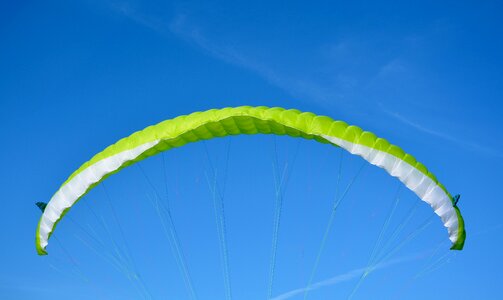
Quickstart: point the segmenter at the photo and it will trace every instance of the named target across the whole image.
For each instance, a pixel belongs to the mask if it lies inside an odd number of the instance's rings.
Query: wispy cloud
[[[125,2],[121,2],[119,3],[111,3],[110,6],[114,11],[126,17],[131,20],[140,25],[148,28],[161,34],[166,34],[165,29],[167,26],[162,20],[149,15],[142,14],[142,13],[132,7],[129,3]]]
[[[170,24],[170,31],[174,34],[188,42],[196,46],[215,58],[230,64],[235,65],[248,70],[258,75],[271,84],[280,88],[295,97],[308,97],[311,99],[325,101],[331,96],[329,91],[321,86],[313,82],[298,78],[281,74],[263,62],[256,60],[241,53],[236,49],[232,47],[212,41],[202,34],[201,29],[189,22],[187,16],[179,14]]]
[[[350,108],[352,103],[339,101],[344,98],[343,91],[345,87],[353,90],[356,86],[355,78],[340,72],[333,74],[336,79],[336,86],[320,84],[314,80],[293,74],[286,74],[257,59],[245,54],[234,46],[228,44],[223,41],[212,39],[204,33],[204,30],[191,21],[188,15],[179,13],[167,21],[152,15],[144,14],[126,2],[111,4],[113,10],[138,24],[156,32],[160,35],[179,38],[210,56],[226,63],[249,71],[259,76],[272,85],[277,87],[300,100],[314,101],[320,105],[333,108],[332,104],[337,103],[339,111]],[[413,121],[399,113],[385,109],[380,105],[384,113],[405,124],[422,132],[453,143],[478,153],[495,157],[503,157],[502,151],[465,139],[456,137],[428,127]],[[403,60],[395,58],[382,65],[373,78],[369,79],[363,89],[368,88],[380,79],[397,74],[403,74],[408,68]],[[333,56],[346,58],[352,53],[352,46],[346,41],[341,41],[329,49]]]
[[[496,157],[503,157],[503,153],[493,148],[484,145],[478,142],[474,142],[469,140],[456,137],[445,133],[436,129],[429,128],[421,124],[417,123],[406,117],[396,112],[383,108],[383,112],[404,124],[405,124],[419,131],[436,137],[450,142],[458,145],[466,149],[477,152],[484,155],[488,155]]]
[[[364,267],[356,269],[350,271],[325,280],[314,283],[309,287],[300,288],[292,290],[277,296],[271,300],[282,300],[289,299],[304,293],[304,292],[309,291],[316,290],[324,287],[331,286],[344,282],[355,279],[361,276],[364,272],[368,271],[368,267]],[[417,260],[419,258],[423,255],[417,255],[404,258],[400,258],[379,264],[374,267],[373,270],[383,269],[391,266],[409,261]]]
[[[322,104],[328,104],[333,100],[341,97],[332,88],[328,88],[308,79],[284,74],[271,67],[265,63],[244,54],[236,48],[222,42],[218,42],[209,38],[203,32],[203,30],[190,21],[188,16],[184,14],[179,14],[167,22],[153,16],[143,14],[126,3],[110,5],[115,12],[119,13],[140,25],[148,28],[162,35],[173,35],[183,40],[216,59],[220,60],[226,63],[240,67],[258,75],[269,83],[281,89],[292,96],[302,99],[307,99],[317,101]]]
[[[377,79],[385,77],[392,75],[396,75],[398,74],[400,75],[407,71],[407,68],[404,61],[401,59],[397,57],[389,61],[381,66],[373,80],[374,81]]]

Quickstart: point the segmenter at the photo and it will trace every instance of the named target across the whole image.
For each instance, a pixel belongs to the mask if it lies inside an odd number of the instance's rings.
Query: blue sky
[[[94,1],[11,2],[0,4],[0,118],[1,201],[3,209],[0,257],[0,299],[139,299],[148,292],[156,299],[187,299],[188,294],[156,212],[149,201],[155,193],[135,166],[107,179],[105,187],[116,210],[111,210],[102,186],[92,191],[69,215],[71,221],[62,221],[49,248],[49,257],[36,256],[33,236],[40,213],[33,202],[47,201],[69,174],[90,157],[117,140],[147,126],[182,114],[218,107],[246,105],[278,106],[315,112],[361,126],[401,146],[430,168],[451,192],[463,195],[460,202],[468,233],[465,250],[449,254],[446,233],[438,220],[380,265],[355,289],[392,205],[398,182],[372,166],[363,170],[338,212],[309,295],[309,299],[345,299],[355,290],[354,299],[499,299],[502,290],[499,278],[503,263],[500,248],[503,244],[500,193],[502,159],[503,7],[495,1],[432,2],[366,1],[339,2],[274,1],[234,2]],[[275,198],[273,173],[286,167],[291,179],[285,190],[272,293],[276,299],[301,299],[330,213],[340,156],[339,150],[307,141],[259,136],[234,138],[190,145],[164,155],[140,163],[158,191],[164,190],[163,171],[167,170],[168,196],[195,291],[200,299],[225,299],[224,277],[219,257],[219,243],[207,177],[213,164],[217,172],[217,185],[225,195],[231,285],[234,299],[254,299],[267,297]],[[138,280],[130,279],[113,264],[118,252],[129,253],[147,288],[138,287]],[[404,189],[389,229],[397,227],[419,199]],[[416,232],[431,212],[426,204],[420,202],[406,230],[395,242],[405,241],[408,232]],[[350,182],[362,161],[344,154],[341,187]],[[275,144],[279,163],[273,168]],[[130,239],[124,242],[120,231],[125,231]]]

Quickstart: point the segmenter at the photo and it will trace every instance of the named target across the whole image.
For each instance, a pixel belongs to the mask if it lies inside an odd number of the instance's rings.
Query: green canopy
[[[446,189],[424,165],[420,163],[411,155],[404,152],[401,148],[358,127],[323,116],[291,109],[243,106],[232,108],[214,109],[177,117],[146,128],[118,141],[97,154],[78,169],[65,181],[47,204],[40,219],[36,234],[36,251],[41,255],[47,254],[46,249],[49,239],[57,224],[71,207],[91,189],[109,176],[143,159],[188,143],[220,137],[243,134],[272,134],[313,139],[319,142],[341,147],[351,153],[360,156],[371,164],[384,169],[392,176],[396,177],[422,200],[428,203],[440,218],[447,229],[452,245],[451,249],[459,250],[463,248],[466,235],[462,216],[452,197]]]

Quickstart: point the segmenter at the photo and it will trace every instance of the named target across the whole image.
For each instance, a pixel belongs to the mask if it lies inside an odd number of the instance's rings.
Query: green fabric
[[[191,142],[225,136],[243,134],[255,134],[259,133],[266,134],[287,135],[312,139],[314,135],[324,134],[340,138],[353,143],[360,144],[392,154],[403,160],[405,152],[400,148],[381,138],[377,138],[372,132],[365,132],[357,126],[350,126],[342,121],[337,121],[325,116],[317,116],[311,113],[303,113],[294,109],[286,110],[282,108],[254,107],[243,106],[234,108],[214,109],[203,112],[198,112],[177,117],[146,128],[118,141],[93,157],[92,159],[85,163],[69,177],[65,183],[72,179],[84,169],[100,160],[126,150],[132,149],[142,144],[158,140],[164,140],[165,147],[156,147],[159,151],[151,151],[141,159],[175,147],[179,147]],[[438,183],[435,177],[421,164],[414,159],[411,155],[407,155],[408,163],[413,165],[423,173]],[[317,138],[318,141],[328,143],[325,139]]]
[[[404,152],[400,147],[390,144],[387,140],[376,137],[373,133],[365,131],[356,126],[351,126],[342,121],[337,121],[325,116],[318,116],[312,113],[299,111],[294,109],[286,110],[282,108],[255,107],[243,106],[232,108],[214,109],[203,112],[197,112],[187,115],[177,117],[146,128],[118,141],[93,157],[78,169],[66,180],[65,184],[85,169],[99,161],[127,150],[133,149],[148,142],[161,141],[154,147],[146,151],[134,160],[124,163],[118,170],[101,178],[100,182],[109,176],[134,163],[167,150],[193,142],[219,137],[242,134],[267,134],[286,135],[308,139],[313,139],[322,143],[330,143],[319,135],[335,137],[352,143],[359,144],[385,152],[395,156],[411,165],[430,178],[442,188],[452,201],[452,197],[445,188],[425,166],[420,163],[412,156]],[[456,208],[460,226],[457,242],[453,245],[451,249],[462,249],[465,237],[464,223],[458,208]],[[38,228],[36,243],[39,254],[46,254],[45,250],[40,247]],[[90,187],[86,192],[95,186],[98,182]]]

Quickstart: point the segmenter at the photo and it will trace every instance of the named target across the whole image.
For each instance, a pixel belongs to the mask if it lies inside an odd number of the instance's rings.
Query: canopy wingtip
[[[466,233],[464,229],[463,230],[457,241],[454,243],[453,244],[450,249],[453,250],[463,250],[465,242],[466,237]]]

